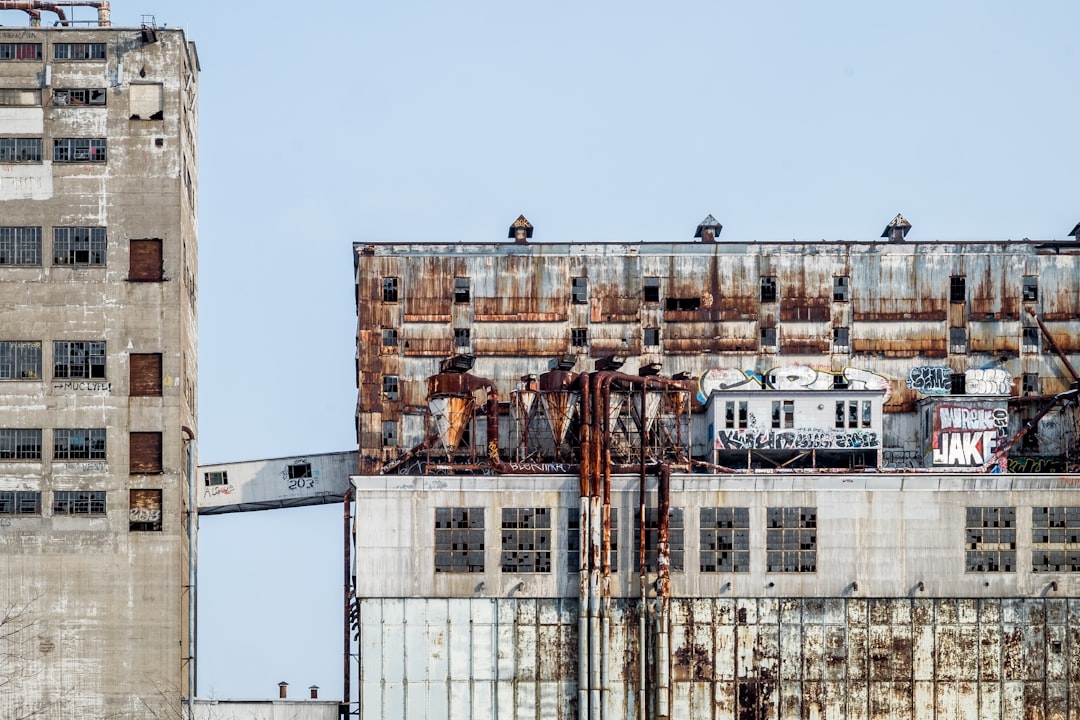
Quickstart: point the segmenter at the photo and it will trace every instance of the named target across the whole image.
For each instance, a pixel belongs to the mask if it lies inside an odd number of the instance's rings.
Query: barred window
[[[0,60],[40,60],[42,57],[42,47],[40,43],[0,43]]]
[[[42,343],[38,341],[0,341],[0,380],[12,380],[16,379],[29,380],[40,378],[41,370]]]
[[[681,572],[684,568],[684,524],[682,508],[670,508],[668,513],[669,525],[669,559],[671,571]],[[645,559],[647,571],[656,572],[658,568],[657,554],[659,537],[658,530],[658,508],[646,508],[645,526],[646,554]],[[640,556],[637,550],[640,546],[641,531],[640,518],[635,512],[635,537],[634,568],[635,572],[640,572]]]
[[[102,60],[106,58],[106,43],[57,43],[53,45],[54,53],[54,59],[63,60]]]
[[[82,106],[86,105],[103,106],[106,104],[106,88],[71,89],[58,89],[53,89],[53,102],[54,106]]]
[[[79,162],[102,163],[107,161],[107,140],[103,138],[56,138],[53,142],[53,162]]]
[[[800,573],[809,573],[816,572],[816,550],[817,544],[816,507],[769,507],[767,511],[767,529],[766,544],[767,572]]]
[[[41,265],[41,227],[0,227],[0,265]]]
[[[0,515],[41,515],[41,493],[37,491],[0,491]]]
[[[1080,572],[1080,507],[1032,507],[1032,572]]]
[[[42,162],[42,138],[0,138],[0,164]]]
[[[53,495],[52,515],[85,515],[100,516],[106,514],[106,491],[55,491]]]
[[[103,460],[106,456],[106,430],[102,428],[62,428],[54,430],[54,460]]]
[[[580,572],[580,508],[567,508],[567,571],[573,573]],[[610,566],[613,573],[618,573],[618,507],[610,507]]]
[[[106,264],[106,255],[107,239],[106,228],[100,227],[55,227],[53,233],[53,261],[55,265],[102,266]]]
[[[485,532],[484,521],[484,509],[480,507],[443,507],[435,509],[434,543],[435,547],[435,573],[484,573]]]
[[[11,460],[41,460],[42,429],[0,429],[0,459]]]
[[[549,508],[502,508],[501,543],[502,547],[501,568],[503,572],[526,573],[546,573],[551,571],[551,529]]]
[[[700,511],[700,572],[749,572],[750,555],[749,540],[749,509],[732,507],[702,507]]]
[[[58,379],[77,378],[105,378],[105,342],[77,341],[54,341],[54,378]]]
[[[966,572],[1014,572],[1016,564],[1016,527],[1014,507],[967,507],[965,532],[966,536]]]

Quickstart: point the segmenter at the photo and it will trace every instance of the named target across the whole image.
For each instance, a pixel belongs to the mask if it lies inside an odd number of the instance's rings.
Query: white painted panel
[[[407,717],[411,720],[426,720],[432,716],[429,711],[428,704],[428,690],[427,683],[419,682],[408,682],[405,686],[405,697]]]
[[[359,700],[362,718],[375,717],[381,718],[385,716],[382,709],[384,700],[383,695],[383,687],[381,682],[363,682],[360,686],[360,695]]]
[[[449,690],[448,683],[444,682],[431,682],[426,683],[427,689],[427,718],[445,718],[449,717]]]
[[[538,679],[537,652],[537,627],[530,625],[517,627],[516,649],[517,675],[518,679],[533,680]]]
[[[978,684],[974,682],[966,682],[962,681],[957,684],[957,717],[961,720],[980,720],[978,697]]]
[[[958,709],[958,692],[957,683],[953,681],[938,681],[935,687],[935,707],[936,711],[935,720],[959,720]]]
[[[388,682],[383,685],[382,702],[380,710],[381,714],[376,716],[384,720],[404,720],[407,716],[408,709],[405,700],[405,685],[401,682]]]
[[[42,135],[44,131],[44,120],[43,109],[39,107],[0,107],[0,126],[5,134],[17,135],[24,134]],[[43,143],[43,155],[45,151]]]
[[[427,671],[429,654],[428,641],[428,628],[424,612],[425,606],[424,602],[407,601],[414,612],[408,619],[404,627],[405,677],[411,683],[428,680]]]
[[[779,696],[780,710],[779,717],[784,718],[802,718],[801,712],[803,689],[802,684],[796,680],[786,680],[779,683]]]
[[[671,689],[672,698],[671,705],[671,716],[677,718],[691,718],[691,688],[692,684],[688,682],[673,682]]]
[[[538,696],[538,717],[544,720],[556,720],[560,717],[562,704],[562,687],[561,683],[555,682],[540,682],[537,684]]]
[[[532,681],[520,681],[517,686],[517,692],[515,693],[516,709],[514,717],[518,720],[540,720],[537,703],[537,683]]]
[[[471,706],[472,714],[469,716],[462,716],[463,718],[467,717],[471,720],[473,718],[491,718],[495,717],[494,712],[495,707],[494,700],[494,694],[496,685],[494,683],[476,682],[471,685]]]
[[[450,622],[449,629],[448,645],[446,649],[449,676],[451,680],[466,680],[471,676],[473,669],[472,629],[468,623]],[[451,600],[451,606],[461,601]]]
[[[866,680],[849,682],[847,689],[847,716],[848,720],[868,720],[869,716],[868,708],[869,706],[869,686]]]
[[[497,630],[497,645],[498,667],[497,677],[501,679],[510,678],[517,676],[516,647],[517,639],[515,633],[515,628],[512,624],[500,624]]]
[[[920,680],[915,682],[913,691],[914,697],[914,704],[915,710],[914,714],[916,718],[934,718],[935,699],[934,694],[935,690],[933,681],[927,680],[924,681]]]
[[[53,184],[52,163],[48,161],[41,164],[21,164],[0,166],[0,201],[11,200],[43,200],[50,199],[53,195]]]
[[[522,717],[517,713],[517,695],[518,687],[516,683],[509,681],[500,681],[496,683],[496,695],[495,699],[498,711],[498,718],[501,720],[513,720],[518,717]]]
[[[465,680],[455,680],[448,683],[449,691],[449,708],[447,717],[456,720],[468,720],[473,717],[473,684]],[[485,684],[477,683],[476,688],[481,689],[490,689]]]
[[[471,638],[471,661],[473,678],[478,681],[488,681],[494,679],[495,653],[494,642],[494,627],[489,624],[473,624]]]
[[[1001,711],[1001,688],[997,683],[987,682],[981,683],[978,701],[979,710],[978,715],[982,720],[998,720],[1002,718]]]
[[[405,657],[406,651],[405,630],[401,615],[403,601],[386,601],[384,605],[383,626],[383,677],[390,682],[399,682],[405,679]]]
[[[382,601],[378,600],[361,601],[360,663],[361,680],[367,682],[375,682],[382,679],[384,665],[383,648]]]
[[[1020,681],[1007,681],[1002,683],[1001,689],[1002,691],[1002,713],[1001,717],[1005,720],[1010,720],[1013,718],[1025,718],[1024,688],[1024,683]]]

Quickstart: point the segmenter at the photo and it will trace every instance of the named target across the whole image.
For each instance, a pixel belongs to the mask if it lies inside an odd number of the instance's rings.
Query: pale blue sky
[[[725,224],[721,240],[872,239],[898,211],[913,223],[910,239],[1062,239],[1080,218],[1078,104],[1080,3],[1072,2],[678,2],[234,3],[204,0],[115,0],[115,25],[137,24],[143,12],[188,31],[202,58],[200,144],[200,457],[207,463],[343,450],[355,447],[354,315],[351,252],[352,241],[499,241],[520,212],[536,225],[535,241],[687,241],[706,213]],[[273,696],[281,679],[300,697],[313,682],[330,698],[341,689],[341,507],[203,518],[200,539],[200,696]]]

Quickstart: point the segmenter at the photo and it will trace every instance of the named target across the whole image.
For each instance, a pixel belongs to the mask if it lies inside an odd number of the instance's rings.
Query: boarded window
[[[162,489],[130,489],[129,494],[129,531],[162,531]]]
[[[162,472],[162,434],[158,432],[131,432],[129,438],[129,474],[157,474]]]
[[[162,243],[161,239],[131,239],[130,243],[129,260],[129,274],[128,279],[132,281],[151,282],[163,280],[163,266]]]
[[[158,353],[148,353],[146,354],[133,354],[129,356],[130,362],[129,395],[135,397],[162,396],[162,355]]]
[[[161,84],[131,84],[130,89],[130,120],[163,120],[163,89]]]

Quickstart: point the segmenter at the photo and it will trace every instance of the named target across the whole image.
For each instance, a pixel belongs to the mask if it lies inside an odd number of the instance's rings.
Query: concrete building
[[[97,25],[73,25],[64,13],[65,4],[25,2],[0,5],[29,14],[30,26],[12,27],[18,14],[6,11],[0,33],[0,304],[5,314],[0,336],[0,528],[0,617],[5,617],[0,662],[0,717],[85,718],[176,717],[194,689],[193,607],[194,499],[191,480],[197,429],[197,205],[198,55],[182,30],[146,24],[132,28],[110,27],[107,2],[87,3],[97,8]]]
[[[1080,522],[1077,397],[1080,392],[1080,243],[1065,241],[920,242],[906,239],[911,224],[898,215],[877,240],[809,243],[718,242],[721,226],[709,215],[688,243],[532,243],[533,228],[523,216],[509,228],[513,242],[356,244],[359,475],[355,477],[354,581],[359,709],[361,717],[640,718],[1070,718],[1080,713]]]

